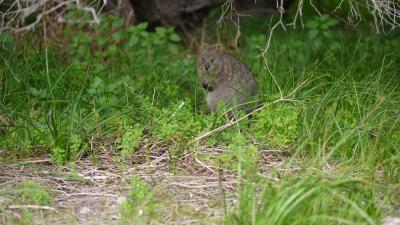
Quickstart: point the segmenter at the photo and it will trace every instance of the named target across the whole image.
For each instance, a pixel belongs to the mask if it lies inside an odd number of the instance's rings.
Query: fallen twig
[[[11,209],[34,209],[47,210],[56,211],[56,209],[52,207],[48,206],[34,205],[11,205],[6,208]]]
[[[66,196],[58,198],[57,201],[59,201],[75,196],[97,196],[106,197],[110,197],[115,198],[120,196],[118,195],[113,194],[99,193],[71,193]]]
[[[208,170],[215,175],[217,175],[217,173],[209,166],[205,164],[198,159],[194,157],[195,161],[204,167]]]

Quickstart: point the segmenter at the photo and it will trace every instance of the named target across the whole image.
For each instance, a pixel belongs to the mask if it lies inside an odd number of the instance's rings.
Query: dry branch
[[[56,209],[52,207],[48,206],[34,205],[11,205],[6,208],[11,209],[34,209],[47,210],[56,211]]]
[[[91,19],[81,21],[84,23],[95,24],[99,24],[100,20],[98,16],[99,13],[93,5],[83,3],[79,0],[28,0],[30,1],[22,0],[17,0],[9,5],[2,4],[0,1],[0,6],[5,7],[5,10],[0,11],[0,32],[8,31],[17,32],[32,30],[42,21],[44,17],[49,16],[51,17],[52,22],[62,22],[66,20],[62,18],[68,11],[74,9],[80,11],[89,13],[91,15]],[[33,22],[25,22],[32,18],[35,18]]]

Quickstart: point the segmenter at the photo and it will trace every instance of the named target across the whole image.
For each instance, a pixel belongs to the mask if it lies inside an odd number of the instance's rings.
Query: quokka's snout
[[[204,89],[208,89],[208,83],[204,81],[202,82],[202,86]]]
[[[208,83],[209,82],[203,81],[202,82],[202,86],[205,90],[210,91],[214,90],[213,89]]]

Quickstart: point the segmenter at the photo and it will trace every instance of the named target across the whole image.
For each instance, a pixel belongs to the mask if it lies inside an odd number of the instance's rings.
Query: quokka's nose
[[[213,91],[213,88],[207,84],[207,83],[203,81],[202,84],[203,88],[208,91],[210,92]]]
[[[207,90],[208,88],[208,84],[207,83],[203,81],[202,83],[202,87]]]
[[[204,65],[205,70],[208,71],[208,70],[210,66],[206,64],[207,65]]]

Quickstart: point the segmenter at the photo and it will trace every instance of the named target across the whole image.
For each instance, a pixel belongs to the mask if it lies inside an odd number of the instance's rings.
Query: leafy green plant
[[[52,158],[55,163],[61,165],[65,163],[68,159],[67,151],[63,148],[58,146],[56,146],[51,149],[52,154]]]
[[[33,181],[29,180],[27,181],[26,181],[20,186],[21,190],[21,198],[22,202],[27,203],[41,205],[51,204],[51,197],[49,193],[42,187],[41,186],[36,184]]]
[[[258,152],[257,148],[253,145],[249,144],[247,139],[241,133],[233,132],[228,140],[226,136],[224,137],[225,141],[229,142],[228,148],[220,157],[221,163],[222,161],[222,166],[226,166],[229,169],[238,173],[239,177],[247,177],[245,178],[251,180],[256,176],[254,176],[258,168]]]
[[[339,46],[336,40],[335,32],[331,30],[334,27],[338,24],[337,20],[336,20],[329,15],[321,15],[323,16],[315,17],[313,20],[309,20],[305,25],[305,26],[308,30],[307,34],[309,39],[313,43],[313,47],[315,50],[319,50],[324,47],[325,43],[329,42],[328,51],[332,51],[339,48]]]
[[[183,101],[177,102],[169,108],[163,109],[159,115],[160,119],[154,124],[153,128],[153,132],[156,137],[161,140],[170,139],[177,139],[175,140],[193,138],[203,130],[209,123],[209,119],[201,115],[197,115],[192,111],[190,98]]]
[[[278,103],[265,108],[259,112],[254,115],[256,123],[254,123],[252,129],[254,132],[254,136],[259,140],[267,140],[268,144],[272,147],[284,147],[289,145],[294,142],[299,135],[300,124],[299,123],[299,118],[301,110],[301,105],[293,103]]]
[[[38,184],[31,180],[27,180],[17,185],[12,189],[7,189],[0,192],[0,195],[11,195],[15,197],[14,201],[16,201],[16,204],[40,205],[48,205],[52,203],[52,197],[48,191],[42,186]]]
[[[75,32],[71,40],[70,48],[69,50],[70,54],[78,53],[75,63],[81,63],[88,64],[93,57],[104,60],[116,61],[115,56],[128,53],[133,53],[134,56],[142,55],[144,54],[150,57],[154,54],[156,50],[166,50],[171,54],[176,54],[179,52],[177,43],[181,42],[180,36],[175,32],[173,28],[157,27],[154,32],[149,32],[145,29],[149,26],[145,23],[140,24],[123,29],[122,27],[124,23],[123,19],[110,15],[106,16],[101,16],[102,23],[87,32],[83,32],[78,25],[78,27],[69,26],[65,29],[64,34],[67,38],[71,33]],[[100,65],[96,65],[97,69],[101,70],[104,67]],[[95,33],[97,37],[94,36]]]
[[[134,221],[135,224],[147,224],[151,219],[151,218],[155,216],[155,211],[156,201],[153,197],[153,193],[148,189],[147,184],[142,181],[139,177],[133,177],[130,182],[131,186],[131,190],[128,198],[126,202],[122,204],[120,209],[122,217],[119,223],[122,224],[132,223]]]
[[[121,149],[121,155],[122,159],[126,159],[130,157],[134,152],[134,150],[138,147],[140,143],[142,138],[143,130],[142,126],[140,124],[136,124],[133,128],[132,126],[125,125],[124,129],[124,133],[122,137],[121,136],[120,144],[119,148]]]
[[[83,144],[83,140],[81,136],[77,134],[74,134],[70,136],[69,141],[69,151],[70,159],[76,160],[77,159],[82,155],[85,149],[85,147]]]

